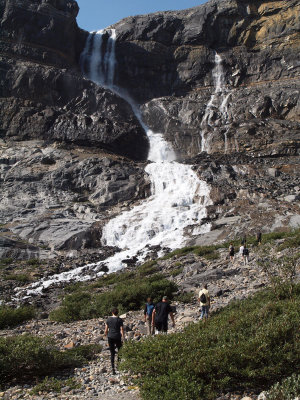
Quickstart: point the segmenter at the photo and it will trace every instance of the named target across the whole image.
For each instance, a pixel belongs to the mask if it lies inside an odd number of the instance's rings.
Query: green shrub
[[[4,280],[12,280],[25,284],[31,282],[31,279],[29,275],[25,274],[8,274],[3,277]]]
[[[78,389],[82,386],[73,378],[71,378],[64,380],[57,379],[53,377],[49,378],[47,375],[46,378],[32,389],[30,393],[32,395],[39,395],[41,391],[43,393],[47,393],[51,392],[60,393],[62,388],[67,387],[69,387],[69,390]]]
[[[175,256],[181,256],[187,254],[191,252],[195,249],[195,246],[189,246],[187,247],[176,249],[173,251],[169,253],[168,253],[162,257],[161,258],[162,260],[166,260],[174,257]]]
[[[35,267],[39,267],[41,264],[40,260],[36,258],[31,258],[33,259],[29,259],[27,262],[27,265]]]
[[[275,240],[283,239],[284,238],[288,236],[290,234],[287,232],[270,232],[272,233],[267,233],[262,235],[262,242],[263,244],[271,242]]]
[[[190,325],[181,333],[160,336],[139,342],[127,342],[122,351],[123,358],[122,368],[130,370],[132,374],[138,375],[137,382],[141,389],[142,397],[147,400],[153,400],[159,398],[166,400],[180,399],[211,400],[230,387],[231,391],[268,388],[280,379],[293,374],[296,365],[299,365],[300,343],[299,337],[300,323],[299,315],[300,299],[300,284],[293,293],[293,298],[287,297],[281,300],[276,300],[272,290],[261,292],[246,300],[233,303],[212,316],[207,324],[199,323]]]
[[[71,368],[83,365],[87,360],[84,355],[87,350],[82,353],[79,346],[71,351],[58,351],[53,340],[47,337],[37,337],[28,335],[3,338],[4,337],[0,337],[0,385],[9,382],[24,382],[39,377],[47,376],[57,371],[67,368]],[[93,348],[98,346],[90,345]]]
[[[209,253],[204,256],[207,260],[212,261],[216,260],[220,258],[220,254],[218,252],[214,251],[213,251]]]
[[[169,275],[173,277],[175,277],[182,273],[184,268],[185,267],[182,267],[174,269],[173,270],[169,272]]]
[[[0,266],[2,266],[2,267],[10,265],[14,261],[13,258],[1,258],[0,261]]]
[[[157,274],[146,278],[142,277],[119,283],[110,291],[95,295],[85,292],[76,292],[66,296],[63,301],[61,307],[50,313],[50,318],[56,321],[67,322],[92,318],[102,317],[110,315],[112,307],[117,306],[121,313],[131,310],[138,310],[143,306],[146,298],[150,296],[156,301],[160,300],[164,294],[171,298],[174,292],[177,291],[177,286],[163,277],[162,275]]]
[[[97,312],[93,308],[92,295],[89,293],[80,291],[82,292],[76,292],[66,296],[63,301],[61,307],[55,310],[50,313],[50,319],[66,323],[78,320],[82,320],[97,317]]]
[[[35,317],[35,310],[31,307],[26,307],[14,308],[6,306],[0,306],[0,329],[11,328],[20,324],[25,321],[29,320]]]
[[[114,273],[104,276],[100,278],[90,286],[93,288],[100,288],[118,283],[127,281],[134,278],[135,276],[134,272],[124,271],[126,272],[121,272]]]
[[[95,359],[97,354],[101,352],[103,346],[96,344],[92,345],[82,345],[68,350],[68,354],[75,358],[86,360],[90,361],[91,360]]]
[[[211,245],[213,246],[197,246],[199,247],[195,248],[194,253],[198,256],[206,258],[206,259],[211,261],[215,260],[219,258],[219,253],[216,252],[216,249],[220,248],[222,246]]]
[[[138,272],[140,276],[145,276],[153,274],[158,272],[159,270],[159,268],[156,261],[152,260],[145,263],[138,268]]]
[[[179,295],[175,296],[175,300],[179,302],[185,303],[189,303],[194,299],[195,295],[195,293],[193,292],[188,292],[184,293],[180,293]]]
[[[76,292],[82,290],[85,284],[81,282],[76,282],[74,283],[73,283],[65,287],[65,289],[64,289],[66,293],[71,293]]]
[[[299,248],[300,246],[300,233],[299,231],[295,233],[293,237],[290,237],[285,240],[280,246],[279,244],[278,250],[281,251],[287,248]]]
[[[293,375],[285,379],[280,383],[276,383],[266,394],[266,400],[293,400],[298,396],[300,396],[300,375],[294,374]]]

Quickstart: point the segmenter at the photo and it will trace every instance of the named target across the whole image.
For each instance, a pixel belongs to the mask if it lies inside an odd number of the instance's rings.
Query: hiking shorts
[[[155,321],[155,326],[158,331],[167,332],[168,328],[168,324],[167,322]]]

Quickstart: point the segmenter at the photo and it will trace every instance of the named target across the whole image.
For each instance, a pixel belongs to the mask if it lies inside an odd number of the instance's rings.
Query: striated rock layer
[[[207,243],[261,229],[266,231],[300,224],[299,211],[300,186],[299,171],[299,153],[300,109],[299,96],[300,0],[273,1],[239,0],[212,0],[204,5],[183,11],[157,13],[126,18],[113,26],[117,31],[115,85],[126,90],[141,106],[144,120],[154,131],[162,132],[172,144],[180,159],[193,165],[199,176],[210,184],[212,201],[207,220],[213,223],[213,231],[205,236],[191,238],[191,243]],[[49,257],[70,251],[89,252],[101,247],[101,232],[104,221],[149,195],[149,180],[144,170],[149,144],[144,131],[128,104],[121,98],[83,78],[80,68],[80,58],[88,33],[78,27],[76,21],[78,6],[74,0],[0,0],[0,231],[0,257]]]
[[[204,150],[200,130],[205,131],[205,136],[209,136],[209,152],[230,152],[249,150],[266,154],[285,153],[284,148],[288,142],[288,154],[299,154],[299,120],[300,112],[299,97],[300,5],[298,0],[279,1],[225,0],[221,1],[211,1],[201,6],[182,11],[158,13],[128,18],[114,25],[118,33],[117,52],[119,69],[116,75],[117,84],[128,89],[133,96],[143,104],[145,122],[152,128],[165,133],[181,157],[193,156]],[[216,51],[222,59],[222,81],[216,94],[216,84],[213,73]],[[203,121],[208,104],[214,93],[216,98],[211,108],[209,121]]]

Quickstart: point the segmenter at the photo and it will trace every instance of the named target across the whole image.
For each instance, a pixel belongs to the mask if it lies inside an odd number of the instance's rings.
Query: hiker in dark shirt
[[[156,333],[167,332],[168,328],[168,315],[170,314],[171,320],[172,318],[173,327],[175,327],[175,322],[174,317],[171,306],[168,302],[168,300],[167,296],[164,296],[161,302],[157,303],[157,304],[154,309],[152,315],[152,321],[153,325],[155,324],[156,329]]]
[[[147,303],[145,304],[144,313],[144,320],[147,325],[147,334],[149,335],[153,335],[154,333],[154,325],[152,322],[152,314],[155,306],[153,302],[151,297],[150,296],[147,300]]]
[[[108,318],[106,322],[105,331],[104,335],[108,337],[108,342],[111,354],[111,362],[112,370],[113,374],[116,374],[115,369],[115,351],[117,347],[119,353],[119,351],[122,345],[122,337],[124,341],[124,334],[123,321],[122,319],[118,317],[118,310],[119,309],[115,308],[112,311],[112,316]]]
[[[258,231],[256,235],[257,245],[261,245],[262,239],[262,234],[259,230],[259,233]]]

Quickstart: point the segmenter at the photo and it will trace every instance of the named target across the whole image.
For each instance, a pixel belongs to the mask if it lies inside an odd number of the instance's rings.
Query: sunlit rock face
[[[145,121],[151,128],[165,132],[166,137],[182,157],[195,155],[204,149],[210,153],[221,152],[249,151],[266,155],[298,154],[298,144],[295,138],[299,129],[299,61],[300,39],[299,35],[300,7],[297,1],[240,1],[211,1],[201,6],[179,12],[167,12],[127,18],[114,25],[118,31],[117,51],[118,57],[116,80],[119,86],[126,87],[142,104]],[[221,86],[216,93],[215,61],[216,53],[221,57]],[[215,95],[209,117],[206,121],[207,107]]]

